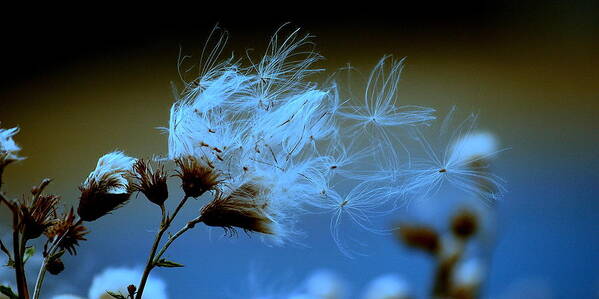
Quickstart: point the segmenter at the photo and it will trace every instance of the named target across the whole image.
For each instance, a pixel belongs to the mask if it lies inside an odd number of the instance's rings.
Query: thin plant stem
[[[19,212],[17,206],[6,198],[1,192],[0,194],[0,202],[4,202],[8,206],[11,211],[13,215],[13,258],[15,270],[15,279],[17,283],[17,288],[20,299],[29,299],[29,296],[24,268],[23,255],[24,251],[25,243],[23,236],[19,232]]]
[[[195,226],[199,221],[199,217],[189,222],[181,229],[176,233],[170,237],[161,249],[156,256],[153,263],[157,263],[162,256],[174,241],[184,233]]]
[[[54,240],[51,245],[45,256],[39,271],[34,290],[33,299],[39,299],[40,293],[41,295],[41,290],[45,276],[46,270],[46,266],[50,258],[51,258],[55,255],[56,251],[64,238],[68,233],[70,229],[70,226],[62,235]],[[81,220],[77,219],[76,224]]]
[[[151,250],[143,273],[137,290],[136,299],[141,299],[143,294],[144,289],[148,278],[151,271],[155,266],[154,258],[158,249],[159,244],[164,233],[166,232],[173,220],[177,215],[188,199],[188,196],[184,196],[183,198],[175,209],[172,215],[167,215],[165,210],[164,205],[161,205],[162,219],[159,231],[157,233]]]
[[[46,256],[43,261],[41,266],[39,270],[37,278],[33,295],[33,299],[39,299],[40,293],[41,293],[41,289],[45,276],[46,270],[46,266],[48,261]]]

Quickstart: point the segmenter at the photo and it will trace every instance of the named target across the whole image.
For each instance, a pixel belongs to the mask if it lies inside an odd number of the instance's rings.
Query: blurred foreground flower
[[[378,277],[371,281],[367,287],[365,293],[363,297],[365,299],[406,299],[410,298],[409,293],[409,287],[406,281],[402,279],[399,275],[395,274],[386,274]]]
[[[137,281],[143,272],[139,269],[125,268],[118,268],[108,268],[98,275],[94,277],[92,284],[88,293],[88,299],[113,299],[113,297],[107,293],[107,291],[124,294],[124,295],[128,294],[128,286]],[[150,277],[144,293],[144,298],[149,299],[167,299],[166,286],[164,281],[155,277]]]

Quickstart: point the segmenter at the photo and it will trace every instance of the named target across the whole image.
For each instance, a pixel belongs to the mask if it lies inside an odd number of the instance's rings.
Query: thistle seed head
[[[201,211],[200,221],[209,226],[214,226],[223,227],[227,232],[234,233],[233,227],[240,228],[246,231],[256,232],[264,234],[276,234],[272,226],[273,222],[267,213],[268,203],[261,195],[261,190],[258,184],[247,183],[242,185],[226,197],[218,197],[204,207]]]
[[[81,192],[79,204],[77,211],[82,220],[87,221],[93,221],[109,213],[125,204],[129,199],[132,192],[130,187],[130,183],[126,175],[131,172],[135,159],[127,156],[120,152],[112,152],[101,157],[96,168],[79,188]]]
[[[37,238],[52,224],[55,219],[55,210],[60,198],[54,195],[41,195],[34,198],[34,199],[30,204],[27,200],[22,200],[19,205],[20,209],[21,227],[24,237],[29,240]]]
[[[143,193],[146,197],[149,200],[157,205],[162,206],[168,197],[167,173],[164,169],[164,165],[161,164],[154,170],[148,161],[140,159],[133,166],[133,170],[131,174],[133,181],[131,184],[131,189],[133,192],[137,191]]]
[[[174,159],[179,169],[178,169],[176,175],[182,179],[182,188],[184,191],[186,196],[191,197],[198,197],[207,191],[214,190],[220,182],[218,172],[207,163],[193,156],[187,156]]]
[[[66,212],[63,217],[57,221],[46,230],[45,234],[50,239],[58,238],[62,237],[62,239],[58,246],[62,249],[68,251],[72,256],[77,254],[76,248],[79,244],[79,241],[83,241],[87,240],[84,236],[90,232],[83,226],[81,220],[75,222],[75,214],[72,207],[67,214]]]

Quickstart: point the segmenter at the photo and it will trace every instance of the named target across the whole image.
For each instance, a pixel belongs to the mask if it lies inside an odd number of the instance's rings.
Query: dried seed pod
[[[103,216],[120,207],[128,201],[131,195],[130,184],[126,176],[131,170],[136,159],[127,156],[120,152],[112,152],[101,157],[96,168],[80,187],[81,194],[79,204],[77,211],[80,217],[85,221],[93,221]]]
[[[218,197],[204,207],[201,212],[200,221],[209,226],[215,226],[222,227],[233,235],[235,227],[240,228],[246,231],[258,232],[265,234],[275,234],[273,227],[273,222],[267,212],[268,202],[260,197],[260,188],[257,184],[247,183],[242,185],[226,197]]]
[[[209,164],[193,156],[187,156],[174,159],[179,168],[176,175],[182,179],[182,187],[187,197],[200,197],[204,192],[215,189],[220,182],[218,172],[212,168]]]
[[[62,239],[58,246],[62,249],[68,251],[72,256],[77,254],[76,248],[79,244],[79,241],[83,241],[86,240],[85,236],[88,232],[86,227],[81,224],[82,221],[75,222],[75,215],[72,207],[69,212],[64,215],[62,219],[57,220],[54,224],[47,229],[45,233],[49,239],[60,238],[62,235]]]
[[[64,264],[60,258],[52,258],[54,259],[50,259],[46,265],[46,269],[49,273],[53,275],[57,275],[61,273],[65,268]]]
[[[163,165],[159,164],[155,170],[153,169],[148,161],[140,159],[133,166],[132,176],[134,180],[131,184],[131,191],[138,191],[144,194],[148,200],[160,206],[162,206],[168,197],[167,173],[164,169]]]
[[[23,234],[26,239],[33,239],[37,238],[52,224],[55,219],[55,209],[60,197],[53,195],[41,195],[37,197],[30,203],[25,200],[22,200],[19,205],[20,206],[22,229]]]

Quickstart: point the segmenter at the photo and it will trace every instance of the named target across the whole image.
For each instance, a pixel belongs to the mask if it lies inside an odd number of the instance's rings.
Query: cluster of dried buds
[[[402,224],[399,229],[395,230],[397,238],[408,247],[425,253],[436,261],[436,266],[431,293],[432,298],[473,299],[478,297],[480,285],[482,281],[477,277],[470,279],[462,279],[458,267],[462,261],[466,245],[469,240],[472,240],[479,230],[479,221],[477,215],[470,210],[464,209],[455,214],[450,221],[448,237],[444,237],[436,230],[428,226],[420,225]]]
[[[208,191],[214,191],[215,198],[202,209],[199,216],[188,223],[185,230],[200,222],[213,226],[220,226],[232,234],[234,227],[249,231],[272,234],[271,221],[264,211],[267,203],[261,203],[258,199],[261,191],[258,185],[247,183],[232,192],[227,196],[223,196],[219,188],[222,182],[219,173],[206,161],[192,156],[182,157],[175,160],[177,168],[174,175],[181,179],[181,187],[185,195],[173,213],[167,215],[165,205],[169,195],[167,182],[169,174],[162,163],[128,157],[124,153],[116,151],[105,155],[99,159],[96,167],[84,181],[79,188],[81,192],[76,213],[74,208],[59,208],[61,201],[59,196],[43,192],[52,180],[45,179],[31,190],[31,196],[25,196],[15,201],[0,193],[0,201],[13,213],[13,251],[0,241],[1,249],[8,257],[9,263],[15,270],[18,289],[14,292],[9,288],[1,288],[9,297],[30,298],[24,268],[27,258],[33,254],[33,247],[27,245],[29,241],[45,236],[46,240],[43,250],[44,261],[37,280],[33,298],[39,298],[45,272],[56,275],[66,269],[61,257],[65,253],[76,256],[80,241],[85,241],[88,231],[83,222],[91,222],[107,215],[127,203],[134,192],[142,193],[148,200],[161,208],[163,216],[160,236],[169,226],[188,198],[196,198]],[[1,130],[2,134],[9,133],[0,147],[0,173],[11,163],[22,159],[15,154],[20,149],[10,138],[19,130]],[[181,265],[160,258],[166,249],[175,238],[171,238],[160,254],[156,256],[157,246],[152,250],[152,260],[148,264],[148,271],[155,267],[173,267]],[[144,281],[139,291],[134,284],[130,288],[130,297],[142,293]]]

